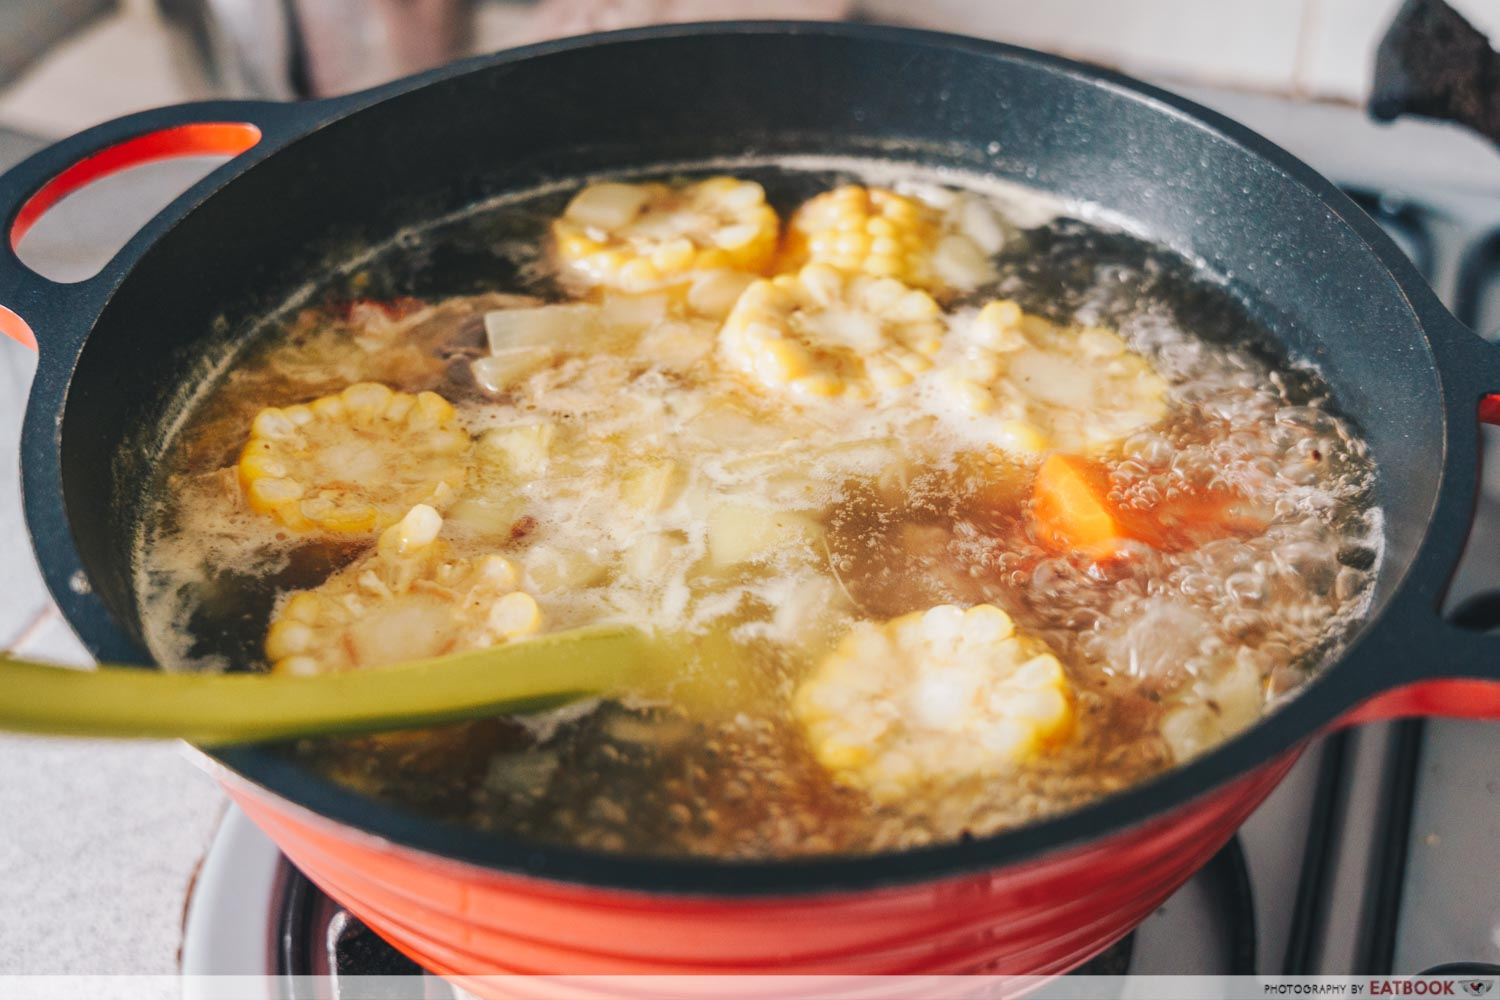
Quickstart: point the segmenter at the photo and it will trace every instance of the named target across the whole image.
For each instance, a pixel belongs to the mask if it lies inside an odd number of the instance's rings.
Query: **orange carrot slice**
[[[1111,485],[1106,466],[1079,456],[1055,454],[1045,459],[1034,482],[1031,510],[1039,540],[1052,551],[1077,552],[1100,561],[1122,556],[1122,543],[1128,540],[1140,541],[1167,552],[1192,548],[1217,538],[1253,534],[1266,526],[1263,518],[1241,508],[1241,498],[1231,492],[1191,492],[1166,501],[1147,511],[1123,509],[1109,500]]]
[[[1053,454],[1042,463],[1034,485],[1032,511],[1041,541],[1052,549],[1078,551],[1097,559],[1111,558],[1117,554],[1121,542],[1131,537],[1108,498],[1110,483],[1107,471],[1102,465],[1077,456]]]

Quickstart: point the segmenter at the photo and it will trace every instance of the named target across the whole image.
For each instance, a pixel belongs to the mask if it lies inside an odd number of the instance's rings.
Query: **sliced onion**
[[[687,293],[688,304],[696,312],[702,315],[717,318],[727,316],[743,291],[757,278],[753,275],[734,271],[715,271],[703,275],[693,282]]]
[[[644,207],[649,198],[648,192],[640,186],[620,183],[601,183],[588,186],[577,194],[567,207],[565,214],[568,219],[581,225],[606,230],[618,230],[634,220]]]
[[[1018,352],[1012,357],[1009,372],[1011,378],[1026,395],[1054,406],[1082,411],[1088,409],[1097,391],[1095,380],[1087,370],[1066,357],[1044,351],[1031,350]]]
[[[941,281],[951,287],[961,290],[972,289],[992,279],[995,273],[987,257],[968,237],[960,235],[949,235],[942,239],[935,250],[932,259],[933,270]]]
[[[957,227],[959,232],[973,242],[976,247],[986,255],[993,255],[1002,249],[1006,239],[1004,227],[995,210],[986,203],[974,198],[967,198],[958,212]]]
[[[550,349],[537,347],[523,347],[504,350],[491,356],[478,359],[471,363],[471,373],[475,382],[482,390],[494,394],[500,393],[535,371],[549,364],[554,356]]]
[[[626,330],[640,330],[650,328],[665,319],[668,309],[668,301],[665,295],[611,295],[605,298],[599,317],[605,325]]]
[[[523,347],[568,350],[583,347],[598,334],[601,324],[601,310],[599,306],[588,304],[561,304],[537,307],[494,311],[485,314],[485,327],[492,354]]]

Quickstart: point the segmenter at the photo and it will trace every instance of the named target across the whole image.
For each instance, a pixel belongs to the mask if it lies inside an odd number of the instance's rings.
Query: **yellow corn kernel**
[[[256,447],[245,449],[240,462],[240,474],[249,476],[254,480],[283,480],[288,474],[287,466],[269,440],[256,441]]]
[[[300,654],[313,647],[316,635],[314,630],[309,624],[293,620],[278,620],[269,629],[265,642],[266,655],[273,660],[281,660],[293,655]]]
[[[951,405],[963,412],[976,415],[988,413],[994,409],[996,404],[994,397],[984,386],[974,381],[959,377],[949,377],[944,382],[944,390],[950,395]]]
[[[346,388],[340,395],[347,412],[352,416],[368,418],[383,414],[395,394],[388,387],[378,383],[365,382],[352,385]]]
[[[892,349],[888,354],[897,366],[910,375],[918,375],[931,369],[934,363],[923,353],[898,349]],[[926,351],[924,339],[916,345],[919,350]]]
[[[501,556],[492,554],[484,557],[480,562],[479,569],[482,576],[494,585],[503,589],[513,589],[518,585],[519,577],[518,571],[511,561]]]
[[[879,391],[891,392],[911,383],[914,375],[932,366],[930,358],[942,348],[943,332],[939,309],[929,296],[891,279],[840,271],[824,263],[812,263],[798,273],[756,282],[743,292],[720,330],[719,347],[721,360],[762,387],[807,401],[842,397],[865,400]]]
[[[263,647],[275,673],[306,675],[360,669],[489,646],[537,632],[542,626],[542,613],[533,597],[516,589],[518,576],[513,565],[499,555],[470,560],[454,557],[441,535],[444,520],[433,508],[419,505],[382,532],[373,551],[311,590],[293,594],[272,618]]]
[[[286,409],[266,408],[252,422],[250,437],[240,455],[237,471],[248,505],[297,531],[365,532],[390,526],[417,504],[441,505],[450,500],[466,478],[470,441],[450,403],[430,391],[412,397],[376,383],[355,383],[339,393]]]
[[[535,599],[526,593],[517,591],[508,594],[491,606],[487,622],[490,629],[497,635],[505,639],[515,638],[534,633],[540,628],[542,621],[541,611]]]
[[[577,194],[553,226],[554,251],[562,270],[583,285],[641,292],[694,280],[698,275],[723,270],[760,274],[768,268],[776,251],[780,225],[759,184],[730,177],[717,177],[684,185],[607,183],[590,185]]]
[[[1026,341],[1020,330],[1020,323],[1023,314],[1019,306],[1011,300],[997,300],[989,303],[980,310],[975,323],[975,339],[978,344],[993,351],[1002,352],[1025,346]]]
[[[849,388],[833,375],[825,372],[816,372],[795,380],[790,387],[794,397],[811,400],[827,400],[846,395],[863,399],[866,395],[861,387]]]
[[[1073,690],[1061,664],[1041,641],[1018,634],[1009,615],[996,606],[981,604],[966,610],[946,604],[885,622],[857,624],[800,686],[792,707],[817,759],[839,783],[861,789],[878,803],[897,803],[922,790],[1002,776],[1070,737],[1075,721]]]
[[[1031,425],[1019,420],[1010,420],[1001,424],[997,430],[994,441],[995,446],[1005,451],[1026,455],[1040,455],[1048,450],[1049,442],[1043,434]]]
[[[1126,354],[1128,347],[1122,338],[1114,331],[1098,327],[1089,327],[1080,331],[1078,335],[1079,350],[1086,356],[1095,359],[1118,357]]]
[[[828,264],[845,271],[898,279],[909,285],[933,291],[973,288],[993,276],[986,253],[963,232],[960,217],[951,218],[923,202],[884,188],[846,185],[815,197],[801,205],[788,222],[786,244],[780,264],[782,270],[796,270],[811,262]]]
[[[1166,417],[1168,410],[1168,385],[1143,356],[1132,352],[1117,332],[1100,327],[1066,327],[1022,311],[1014,301],[991,301],[968,321],[955,322],[951,336],[966,347],[967,356],[961,366],[963,376],[983,385],[994,400],[1002,423],[989,425],[988,436],[996,447],[1028,456],[1052,449],[1073,452],[1105,451],[1137,431]],[[955,391],[945,397],[960,414],[975,414]]]
[[[866,372],[872,383],[882,389],[893,390],[911,384],[914,376],[886,356],[877,356],[866,360]]]
[[[260,478],[257,473],[252,473],[248,480],[242,468],[241,479],[246,485],[247,499],[252,507],[262,510],[279,510],[292,504],[304,495],[304,488],[297,481],[285,478]]]
[[[322,671],[316,658],[307,656],[291,656],[277,662],[275,672],[290,676],[315,676]]]
[[[309,592],[302,592],[296,594],[286,602],[282,609],[280,617],[285,620],[310,623],[316,621],[321,609],[322,601],[319,596]]]
[[[335,422],[343,420],[345,416],[343,401],[340,395],[330,395],[315,400],[308,405],[315,419],[320,419],[326,422]]]
[[[298,425],[293,422],[284,411],[276,408],[266,408],[260,412],[254,420],[252,426],[252,430],[255,436],[266,439],[278,439],[288,437],[295,434]]]
[[[456,418],[456,412],[450,403],[437,393],[425,391],[418,394],[415,402],[407,416],[407,422],[410,426],[422,429],[432,428],[452,423]]]
[[[437,537],[443,523],[442,517],[430,505],[418,504],[394,527],[398,553],[405,553],[431,544]]]
[[[810,360],[807,351],[797,344],[780,339],[768,339],[763,347],[755,369],[757,375],[768,384],[785,386],[809,373]]]

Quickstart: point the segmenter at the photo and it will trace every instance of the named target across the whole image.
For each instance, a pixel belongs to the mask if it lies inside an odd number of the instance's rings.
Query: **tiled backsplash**
[[[879,18],[1005,40],[1106,64],[1139,76],[1267,91],[1313,98],[1362,102],[1369,86],[1375,47],[1402,0],[1047,0],[932,0],[914,5],[907,0],[869,0],[861,6]],[[1448,0],[1481,30],[1500,40],[1500,4],[1490,0]]]
[[[1195,84],[1263,91],[1309,98],[1362,103],[1369,84],[1375,46],[1402,0],[958,0],[855,0],[853,7],[866,19],[910,24],[1004,40],[1118,67],[1126,72],[1172,84]],[[0,97],[0,124],[44,135],[61,135],[140,107],[213,96],[207,81],[180,58],[155,12],[157,0],[123,0],[117,13],[85,28],[34,66]],[[476,24],[478,49],[495,49],[519,42],[530,17],[525,0],[474,0],[482,13]],[[1495,0],[1448,0],[1480,28],[1500,40],[1500,3]],[[638,0],[656,9],[686,11],[697,7],[656,0]],[[722,0],[727,13],[735,0]]]

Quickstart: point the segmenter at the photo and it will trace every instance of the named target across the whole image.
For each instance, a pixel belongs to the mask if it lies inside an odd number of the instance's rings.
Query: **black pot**
[[[670,27],[547,44],[465,62],[360,94],[298,105],[216,102],[149,111],[97,127],[42,151],[0,179],[8,229],[97,166],[180,150],[173,142],[234,148],[251,132],[203,133],[200,123],[253,122],[260,139],[158,214],[96,277],[68,286],[42,279],[0,248],[0,297],[35,332],[41,354],[22,441],[25,508],[34,546],[52,594],[87,647],[100,658],[145,662],[130,555],[154,461],[184,396],[231,346],[225,341],[320,266],[329,248],[371,241],[499,193],[593,172],[741,154],[881,154],[1000,175],[1110,209],[1166,245],[1227,276],[1294,357],[1314,361],[1373,449],[1387,545],[1370,615],[1315,683],[1248,731],[1193,762],[1069,814],[977,841],[868,858],[746,863],[647,861],[527,845],[438,824],[338,789],[267,748],[240,748],[215,754],[225,766],[282,800],[418,850],[487,867],[633,891],[763,895],[855,890],[1000,868],[1128,832],[1148,818],[1177,815],[1207,791],[1259,772],[1340,719],[1420,713],[1500,717],[1500,642],[1443,623],[1437,611],[1467,533],[1475,504],[1479,405],[1500,387],[1500,354],[1452,318],[1392,241],[1336,187],[1264,139],[1190,102],[1106,71],[990,42],[907,30],[847,25],[753,23]]]

